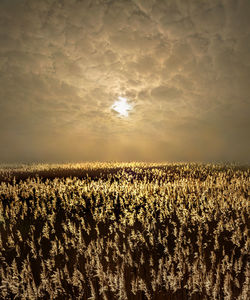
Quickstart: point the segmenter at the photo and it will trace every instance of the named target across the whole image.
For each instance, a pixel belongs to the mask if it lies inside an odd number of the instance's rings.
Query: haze
[[[235,161],[249,164],[250,142],[250,104],[250,0],[165,0],[94,0],[70,1],[0,0],[0,161],[5,163],[26,162],[105,161],[109,160],[128,161],[132,160],[147,161]],[[123,116],[111,107],[121,98],[125,98],[131,110]]]

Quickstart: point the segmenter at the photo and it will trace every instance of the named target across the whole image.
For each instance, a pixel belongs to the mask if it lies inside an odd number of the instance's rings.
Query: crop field
[[[250,287],[249,239],[249,196],[250,168],[237,165],[168,163],[157,164],[141,163],[82,163],[84,164],[0,166],[0,299],[103,299],[107,300],[160,299],[209,299],[219,300],[240,299],[248,300]]]

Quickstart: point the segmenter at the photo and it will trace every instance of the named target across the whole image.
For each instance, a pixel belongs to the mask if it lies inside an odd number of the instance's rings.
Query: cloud
[[[181,91],[174,87],[164,86],[166,85],[162,85],[160,86],[155,88],[151,91],[151,95],[153,99],[165,102],[173,101],[180,97],[182,93],[181,92]]]
[[[57,159],[112,159],[169,159],[222,159],[249,160],[250,145],[247,138],[249,109],[250,43],[250,5],[248,0],[174,1],[150,0],[124,0],[69,1],[1,0],[0,5],[0,138],[6,146],[0,152],[2,160]],[[109,109],[119,96],[127,97],[134,107],[127,120],[122,120]]]

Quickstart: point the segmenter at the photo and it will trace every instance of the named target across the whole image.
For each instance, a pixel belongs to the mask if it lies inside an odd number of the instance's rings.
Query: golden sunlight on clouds
[[[68,1],[22,0],[0,0],[0,143],[0,162],[25,162],[55,160],[63,161],[94,160],[129,160],[133,159],[164,160],[239,161],[249,162],[250,144],[249,134],[250,130],[250,85],[250,0],[168,1],[158,0],[77,0]]]
[[[132,109],[132,105],[131,105],[127,102],[127,98],[123,97],[118,97],[118,98],[111,107],[112,109],[118,113],[119,113],[120,116],[124,117],[128,117],[129,113]]]

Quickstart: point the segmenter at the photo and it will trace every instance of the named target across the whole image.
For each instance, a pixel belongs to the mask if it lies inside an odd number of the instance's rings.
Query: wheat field
[[[119,300],[146,299],[249,299],[249,240],[249,181],[250,168],[232,165],[185,163],[84,163],[80,164],[0,166],[0,299],[115,299]]]

